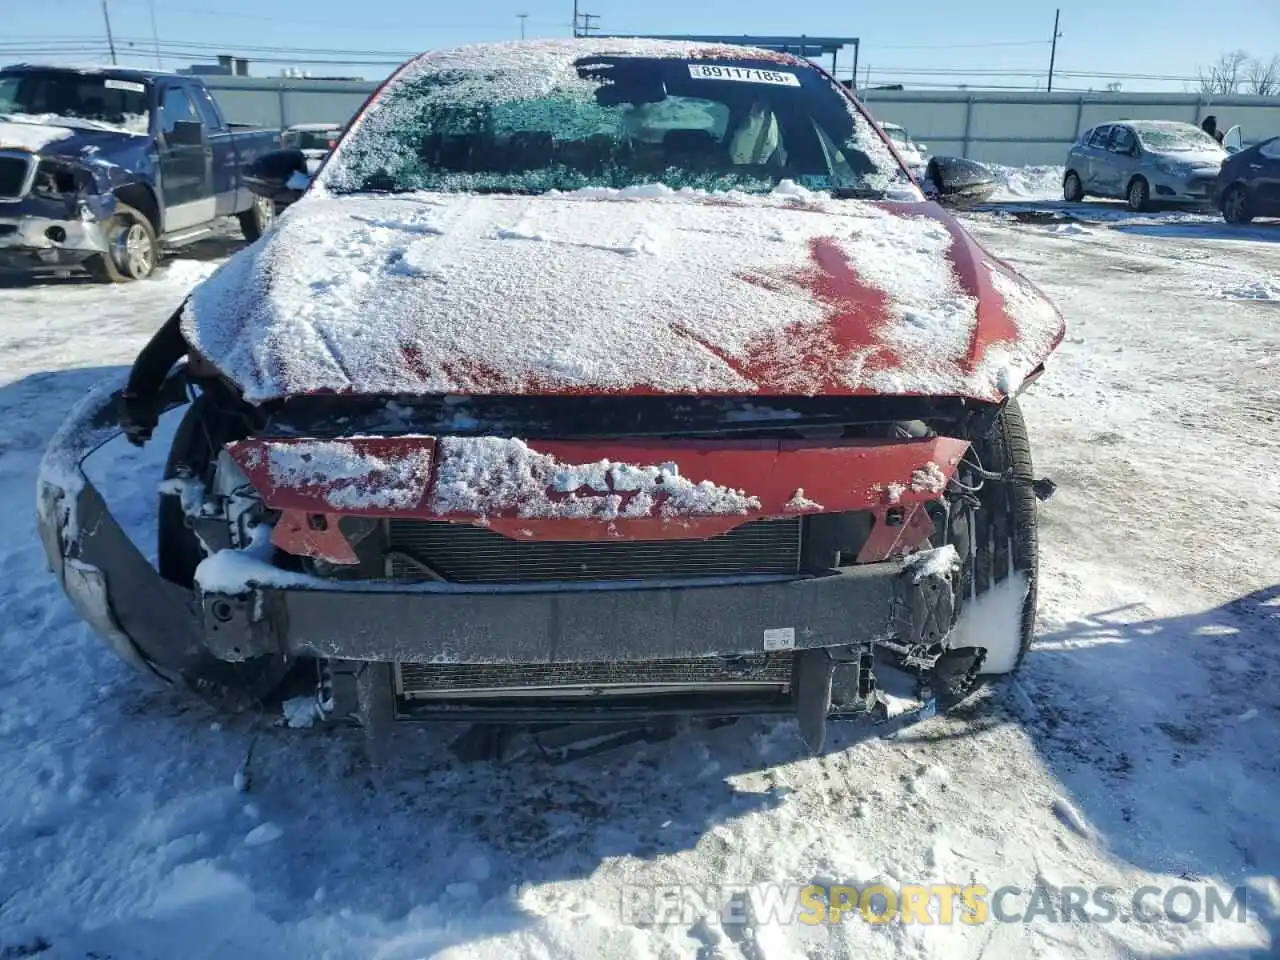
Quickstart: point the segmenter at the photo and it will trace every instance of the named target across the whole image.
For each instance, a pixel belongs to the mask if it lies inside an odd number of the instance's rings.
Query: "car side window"
[[[1275,160],[1280,160],[1280,138],[1276,138],[1262,145],[1259,149],[1259,154],[1266,159]]]
[[[1108,145],[1109,151],[1119,154],[1131,154],[1136,146],[1136,138],[1130,129],[1118,126],[1113,128]]]
[[[164,133],[171,133],[176,123],[182,121],[199,122],[199,118],[189,96],[183,88],[178,86],[171,86],[164,92],[161,110],[161,128]]]
[[[222,117],[208,90],[202,87],[194,87],[193,91],[197,108],[206,127],[212,130],[221,129],[224,125]]]
[[[1105,149],[1112,128],[1108,125],[1102,125],[1094,129],[1087,145],[1092,148],[1101,149]]]

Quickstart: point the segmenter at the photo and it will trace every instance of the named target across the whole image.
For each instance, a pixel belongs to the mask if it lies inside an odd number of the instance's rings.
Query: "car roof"
[[[1113,126],[1127,126],[1138,131],[1153,131],[1193,129],[1197,130],[1201,129],[1198,125],[1180,121],[1148,120],[1116,120],[1109,123]],[[1107,124],[1098,124],[1102,126]]]
[[[343,125],[340,121],[330,123],[304,123],[291,125],[286,128],[286,132],[293,131],[305,132],[314,131],[325,131],[342,129]]]
[[[140,82],[153,80],[159,77],[170,77],[175,75],[167,72],[111,65],[46,64],[27,62],[20,62],[0,68],[7,72],[42,72],[55,71],[95,75],[99,74],[112,79],[132,80]]]
[[[431,70],[474,71],[491,75],[495,73],[535,73],[542,76],[555,73],[585,58],[646,58],[700,60],[763,60],[782,65],[815,69],[810,61],[787,53],[733,44],[631,37],[582,37],[584,38],[517,41],[478,44],[426,52],[406,63],[396,78],[403,79]]]

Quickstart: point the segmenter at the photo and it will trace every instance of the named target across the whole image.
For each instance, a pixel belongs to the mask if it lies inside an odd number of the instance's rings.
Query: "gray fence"
[[[1062,164],[1068,147],[1084,129],[1102,122],[1123,119],[1165,119],[1199,123],[1206,115],[1215,114],[1223,128],[1240,123],[1246,144],[1280,134],[1280,97],[1234,97],[1209,99],[1194,95],[1111,93],[1083,94],[867,90],[859,94],[878,120],[900,123],[935,154],[964,156],[987,162],[1013,165]],[[346,122],[377,86],[375,82],[228,77],[206,77],[207,82],[230,121],[279,127],[306,122]]]
[[[230,122],[262,125],[277,128],[302,123],[345,123],[364,103],[377,86],[376,82],[358,81],[337,81],[219,76],[204,76],[204,80]]]
[[[1085,130],[1099,123],[1124,119],[1165,119],[1199,124],[1206,115],[1215,115],[1222,130],[1240,123],[1246,145],[1280,134],[1280,97],[1244,97],[1206,98],[1194,95],[1116,93],[1083,94],[922,91],[867,91],[859,95],[877,119],[900,124],[935,154],[964,156],[985,162],[1013,165],[1063,164],[1069,146]]]

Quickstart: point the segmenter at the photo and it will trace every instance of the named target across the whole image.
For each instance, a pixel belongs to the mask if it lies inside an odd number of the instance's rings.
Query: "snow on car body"
[[[918,704],[964,688],[984,669],[1013,670],[1029,642],[1035,602],[1035,529],[1030,456],[1014,397],[1062,337],[1062,320],[1041,295],[921,195],[857,102],[806,60],[742,48],[595,39],[476,47],[425,55],[401,68],[352,123],[312,187],[260,243],[234,257],[194,292],[166,335],[191,351],[182,379],[201,389],[176,439],[160,507],[160,577],[134,552],[122,563],[118,529],[74,464],[110,424],[102,405],[87,401],[52,446],[39,495],[45,546],[78,608],[133,662],[204,687],[261,697],[300,663],[319,661],[323,710],[379,730],[394,719],[538,720],[798,711],[806,739],[820,743],[826,716],[891,712],[885,677],[909,678]],[[1003,635],[964,619],[990,595],[1011,612]]]

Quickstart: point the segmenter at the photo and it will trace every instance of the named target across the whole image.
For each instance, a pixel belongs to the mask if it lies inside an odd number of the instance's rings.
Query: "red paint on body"
[[[338,564],[356,564],[358,559],[353,548],[339,528],[339,515],[317,514],[297,510],[285,509],[281,514],[272,533],[271,542],[280,549],[293,555],[325,560]],[[322,517],[323,528],[318,529],[310,518]]]

